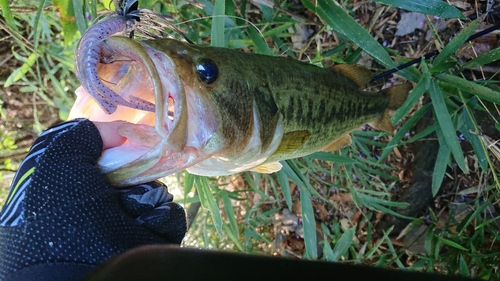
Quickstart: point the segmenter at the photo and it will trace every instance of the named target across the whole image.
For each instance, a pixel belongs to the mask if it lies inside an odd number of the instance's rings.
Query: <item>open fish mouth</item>
[[[186,147],[187,116],[186,99],[182,83],[176,71],[174,63],[167,55],[139,42],[125,37],[114,36],[106,39],[99,45],[100,60],[98,64],[86,63],[85,58],[76,58],[77,70],[82,86],[76,90],[77,99],[69,115],[69,119],[81,117],[103,122],[127,121],[118,128],[118,133],[128,139],[124,144],[104,151],[98,162],[113,185],[128,185],[136,183],[128,181],[146,172],[151,175],[151,170],[165,170],[164,165],[172,166],[177,161],[168,155],[182,152]],[[141,182],[156,179],[156,176],[141,179]],[[197,153],[191,149],[187,154]],[[99,81],[90,77],[98,77]]]

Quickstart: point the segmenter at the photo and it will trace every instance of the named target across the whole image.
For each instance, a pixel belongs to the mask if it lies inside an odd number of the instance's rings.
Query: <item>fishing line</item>
[[[419,62],[423,59],[429,59],[434,57],[438,55],[440,51],[436,50],[434,51],[426,54],[418,58],[412,60],[408,62],[391,69],[375,76],[374,76],[370,82],[380,79],[410,66]],[[497,24],[493,26],[476,33],[470,36],[466,41],[470,41],[487,34],[495,30],[500,29],[500,24]]]

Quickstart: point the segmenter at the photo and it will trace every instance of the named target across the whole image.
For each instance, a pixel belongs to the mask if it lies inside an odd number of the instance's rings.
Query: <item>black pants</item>
[[[129,251],[116,257],[112,258],[88,275],[84,280],[88,281],[141,280],[147,281],[160,280],[283,280],[289,281],[296,280],[343,280],[347,281],[361,280],[365,281],[386,280],[408,281],[413,280],[420,281],[443,280],[472,280],[462,277],[377,268],[373,267],[316,261],[311,261],[247,254],[232,253],[208,250],[191,249],[168,246],[143,246]]]

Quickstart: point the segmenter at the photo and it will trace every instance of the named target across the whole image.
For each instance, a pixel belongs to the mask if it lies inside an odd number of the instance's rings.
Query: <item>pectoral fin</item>
[[[272,163],[268,163],[260,165],[251,169],[250,171],[268,174],[276,172],[280,170],[281,170],[282,166],[279,162],[270,162]]]
[[[335,151],[341,149],[351,144],[352,142],[350,135],[347,134],[345,135],[328,145],[324,148],[321,150],[326,152]]]
[[[303,130],[299,131],[295,131],[286,133],[283,135],[282,142],[273,155],[279,154],[290,153],[294,151],[304,144],[310,137],[311,136],[311,132],[307,130]]]

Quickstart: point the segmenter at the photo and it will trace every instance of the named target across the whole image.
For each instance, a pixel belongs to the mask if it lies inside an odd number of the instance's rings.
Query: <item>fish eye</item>
[[[199,77],[203,83],[207,84],[211,84],[213,83],[217,80],[219,72],[218,69],[217,65],[212,60],[208,59],[202,59],[196,64],[196,68],[198,72]]]

